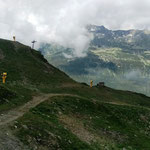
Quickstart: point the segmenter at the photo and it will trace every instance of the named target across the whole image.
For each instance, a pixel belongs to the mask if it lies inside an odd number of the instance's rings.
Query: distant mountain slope
[[[89,32],[93,33],[94,34],[94,38],[92,42],[92,45],[100,47],[104,46],[109,47],[119,47],[125,50],[130,50],[131,53],[135,52],[137,53],[141,51],[149,50],[150,44],[150,31],[144,30],[117,30],[115,31],[109,30],[103,26],[101,26],[89,25],[88,28]]]
[[[133,91],[143,93],[149,95],[150,91],[150,31],[144,30],[129,30],[125,31],[121,30],[113,31],[106,28],[103,26],[88,25],[87,29],[94,37],[87,52],[87,56],[82,58],[74,58],[72,52],[73,50],[54,44],[42,44],[39,50],[43,53],[45,57],[50,63],[59,68],[68,74],[77,81],[89,83],[92,78],[95,84],[100,81],[104,81],[107,85],[114,88]]]

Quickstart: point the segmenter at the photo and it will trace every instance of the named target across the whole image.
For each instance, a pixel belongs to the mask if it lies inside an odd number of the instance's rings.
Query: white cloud
[[[149,15],[150,13],[150,1],[148,0],[99,0],[87,0],[85,1],[79,0],[20,0],[0,0],[0,30],[1,28],[0,37],[3,38],[12,39],[12,36],[15,35],[19,41],[29,45],[34,38],[38,43],[43,42],[56,42],[64,46],[76,49],[75,50],[73,55],[80,56],[84,56],[89,43],[92,37],[87,32],[85,28],[86,24],[92,24],[103,25],[111,29],[128,29],[132,28],[145,29],[150,29]]]

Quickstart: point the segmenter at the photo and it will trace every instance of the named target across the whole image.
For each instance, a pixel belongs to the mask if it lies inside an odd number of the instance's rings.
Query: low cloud
[[[124,77],[129,80],[137,80],[137,79],[142,77],[142,74],[140,70],[133,70],[124,74]]]
[[[1,28],[0,37],[3,38],[12,39],[12,35],[16,35],[18,41],[22,42],[28,45],[31,45],[31,41],[35,39],[38,43],[43,42],[49,43],[54,42],[59,44],[65,47],[74,48],[74,55],[78,57],[85,56],[87,49],[92,37],[86,30],[86,25],[89,24],[103,25],[111,29],[128,29],[132,28],[139,29],[150,29],[149,17],[150,11],[150,0],[115,0],[87,0],[85,1],[77,0],[18,0],[0,0],[0,30]]]

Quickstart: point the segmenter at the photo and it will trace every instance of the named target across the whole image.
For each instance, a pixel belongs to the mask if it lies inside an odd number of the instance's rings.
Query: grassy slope
[[[103,149],[106,147],[117,149],[123,147],[135,149],[141,148],[150,149],[148,134],[149,136],[149,127],[148,110],[145,108],[150,108],[150,98],[140,94],[116,90],[106,87],[99,88],[95,87],[91,88],[83,84],[76,83],[65,74],[47,63],[47,62],[39,52],[32,50],[28,47],[21,44],[4,40],[0,40],[0,64],[1,72],[6,71],[8,74],[7,83],[0,88],[0,93],[6,92],[7,94],[13,96],[3,97],[1,94],[0,112],[17,106],[27,102],[34,95],[42,92],[47,93],[68,93],[78,95],[84,97],[83,99],[71,97],[54,98],[54,103],[46,102],[41,104],[18,120],[17,125],[19,129],[14,131],[17,136],[26,144],[29,144],[32,149],[35,145],[40,149],[50,149],[58,149],[59,146],[62,149]],[[71,131],[71,127],[65,121],[66,119],[69,123],[75,120],[74,124],[77,129],[77,122],[86,133],[87,130],[87,135],[94,137],[92,144],[88,142],[81,136]],[[119,103],[117,104],[130,105],[128,106],[123,106],[108,104],[105,102]],[[69,120],[68,118],[73,118],[73,120]],[[142,121],[138,121],[141,119],[142,117]],[[139,133],[139,129],[141,129]]]
[[[1,61],[0,65],[1,69],[1,71],[7,71],[9,76],[8,80],[11,81],[18,81],[18,82],[22,81],[26,83],[30,83],[35,85],[39,84],[43,84],[45,85],[58,83],[63,81],[65,82],[66,80],[69,81],[69,77],[62,72],[57,69],[49,64],[48,63],[41,54],[37,51],[33,50],[29,47],[23,45],[17,42],[12,42],[4,40],[0,40],[0,49],[2,52],[4,57]],[[62,78],[60,79],[59,77],[61,76]]]
[[[131,106],[127,106],[119,105],[108,104],[98,101],[93,101],[86,99],[75,97],[54,97],[54,98],[43,103],[39,105],[21,118],[14,124],[19,128],[14,130],[15,135],[19,137],[25,144],[29,145],[33,149],[36,145],[38,149],[42,149],[42,148],[46,150],[51,149],[60,149],[64,150],[75,149],[91,149],[89,150],[100,149],[119,150],[125,148],[129,150],[134,149],[141,150],[150,150],[150,125],[150,117],[149,110]],[[13,130],[15,128],[12,126]]]
[[[31,99],[32,95],[34,95],[40,92],[42,92],[46,90],[49,91],[55,87],[55,85],[60,85],[64,83],[69,82],[73,83],[75,82],[71,79],[64,73],[60,71],[48,63],[39,52],[33,50],[29,47],[21,44],[17,42],[13,42],[6,40],[4,40],[0,39],[0,73],[5,72],[9,73],[8,74],[7,79],[5,85],[1,85],[5,88],[8,88],[18,96],[14,99],[16,100],[11,102],[13,103],[6,102],[8,103],[3,103],[0,107],[3,107],[7,109],[5,110],[12,108],[13,104],[15,106],[20,105],[26,102]],[[2,83],[2,79],[0,79],[1,84]]]

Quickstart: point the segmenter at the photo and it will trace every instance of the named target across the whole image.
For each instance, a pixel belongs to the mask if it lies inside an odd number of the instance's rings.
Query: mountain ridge
[[[2,52],[4,57],[1,59],[0,64],[1,72],[6,71],[8,75],[6,80],[6,84],[0,84],[0,149],[8,149],[27,150],[32,149],[43,150],[47,150],[51,149],[56,150],[60,149],[64,150],[68,149],[72,150],[76,149],[81,150],[104,150],[109,149],[122,150],[126,149],[132,150],[139,149],[150,150],[150,126],[149,128],[150,120],[150,97],[140,94],[127,91],[116,90],[105,86],[95,86],[91,87],[84,83],[79,83],[74,81],[67,75],[58,69],[48,63],[46,59],[42,56],[40,52],[34,50],[27,46],[10,41],[0,40],[0,49]]]

